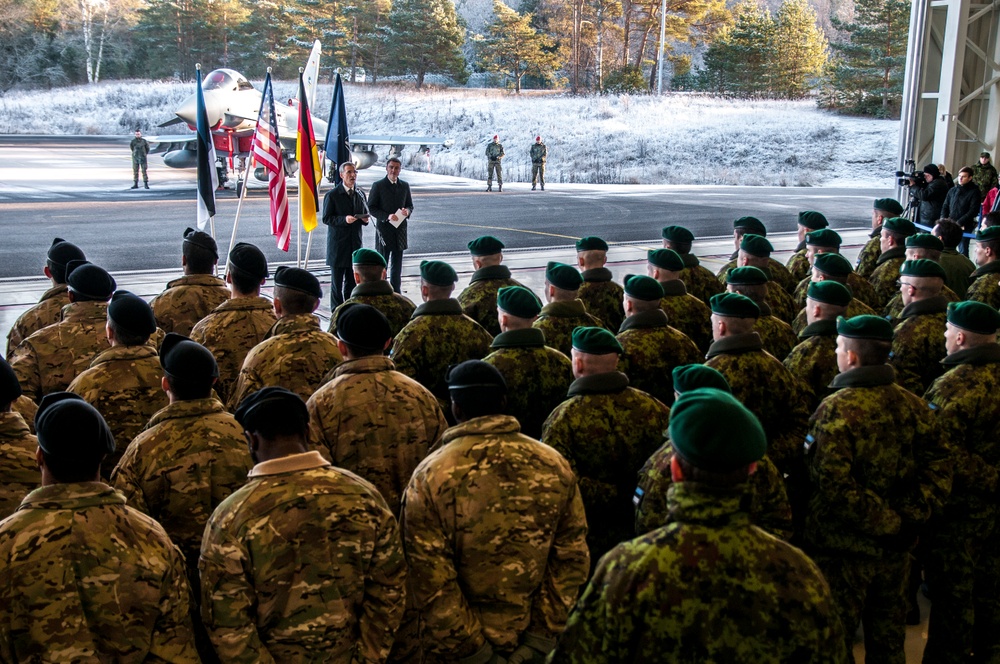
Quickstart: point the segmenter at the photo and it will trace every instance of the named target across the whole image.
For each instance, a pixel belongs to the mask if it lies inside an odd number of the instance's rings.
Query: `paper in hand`
[[[393,226],[393,227],[398,228],[405,219],[405,213],[403,208],[399,208],[394,214],[396,217],[395,221],[390,218],[389,221]]]

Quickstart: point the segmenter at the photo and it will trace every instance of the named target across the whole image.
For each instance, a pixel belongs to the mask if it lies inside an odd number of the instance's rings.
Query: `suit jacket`
[[[362,247],[362,226],[369,222],[356,221],[348,225],[346,216],[368,213],[367,203],[362,192],[356,186],[353,198],[349,196],[342,182],[325,195],[322,222],[330,227],[327,239],[327,265],[334,267],[350,267],[352,263],[352,253]]]
[[[388,249],[405,250],[407,246],[407,227],[409,217],[403,220],[397,229],[388,220],[389,216],[401,208],[406,208],[410,210],[412,216],[413,204],[408,183],[400,179],[394,184],[386,177],[375,182],[371,187],[368,202],[371,213],[375,217],[376,239],[376,250],[384,247]]]

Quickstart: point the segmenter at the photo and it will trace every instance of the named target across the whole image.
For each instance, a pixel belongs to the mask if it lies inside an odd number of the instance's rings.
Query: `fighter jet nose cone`
[[[183,103],[175,112],[177,116],[189,124],[194,126],[196,123],[196,114],[197,106],[196,99],[193,95]]]

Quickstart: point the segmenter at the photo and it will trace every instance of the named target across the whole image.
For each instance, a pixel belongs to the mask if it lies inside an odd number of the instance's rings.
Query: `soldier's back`
[[[17,509],[25,495],[39,486],[41,477],[35,457],[38,446],[36,437],[31,434],[25,420],[16,412],[0,413],[0,519],[6,518]]]
[[[357,303],[366,304],[379,310],[389,321],[391,335],[395,336],[409,322],[416,307],[414,303],[403,295],[394,292],[390,284],[384,281],[360,284],[352,291],[351,298],[339,305],[332,315],[328,331],[334,333],[337,319],[344,307],[351,303]]]
[[[696,345],[702,353],[706,352],[712,341],[711,310],[703,301],[686,292],[678,294],[668,294],[661,299],[660,306],[667,315],[668,323],[689,337]]]
[[[995,261],[979,268],[970,276],[971,282],[966,294],[966,299],[981,302],[995,308],[1000,308],[1000,261]]]
[[[802,249],[793,254],[789,259],[786,266],[793,280],[797,283],[808,276],[811,270],[811,266],[806,254],[806,249]]]
[[[940,362],[947,354],[944,335],[946,327],[946,311],[942,310],[936,313],[931,313],[909,316],[903,319],[894,329],[892,348],[892,355],[889,362],[895,369],[897,382],[915,394],[922,395],[936,378],[944,373],[944,368]],[[946,306],[945,299],[941,298],[940,304],[943,310]]]
[[[7,342],[6,359],[10,359],[14,351],[21,342],[35,332],[43,328],[56,323],[62,319],[62,308],[69,304],[68,287],[65,283],[52,287],[44,292],[39,302],[20,315],[8,333]]]
[[[512,278],[509,269],[501,264],[478,269],[474,274],[471,283],[459,294],[457,298],[462,307],[465,314],[477,322],[493,336],[500,334],[500,328],[497,313],[497,293],[500,288],[511,286],[524,286],[519,282]]]
[[[168,282],[165,290],[149,302],[159,327],[166,333],[173,332],[186,336],[190,335],[192,329],[199,321],[213,311],[230,297],[230,293],[224,281],[213,274],[191,274]]]
[[[693,264],[689,257],[694,258],[690,254],[681,256],[687,266],[681,271],[680,280],[684,282],[689,293],[706,303],[714,295],[725,291],[725,286],[721,284],[714,274],[706,268],[697,263]]]
[[[858,300],[852,299],[848,305],[847,310],[844,315],[846,318],[850,318],[861,315],[878,315],[878,313],[870,307]],[[808,323],[804,307],[798,314],[792,324],[793,332],[798,335],[803,331]]]
[[[545,419],[565,398],[573,379],[571,361],[562,353],[546,345],[521,347],[513,346],[497,347],[497,343],[509,337],[503,337],[508,332],[500,335],[494,340],[493,351],[483,359],[495,367],[504,378],[507,385],[507,413],[515,417],[521,425],[521,430],[525,435],[535,438],[540,438]]]
[[[645,314],[638,314],[625,320],[626,328],[616,337],[624,349],[619,364],[619,369],[628,376],[630,386],[645,392],[667,405],[673,404],[674,394],[671,373],[675,366],[701,363],[704,357],[692,340],[677,329],[666,324],[666,318],[661,309],[646,313],[652,316],[659,314],[663,321],[661,325],[644,325],[640,319]]]
[[[760,336],[765,350],[777,359],[784,359],[796,345],[797,338],[790,325],[772,315],[759,317],[754,327]]]
[[[835,321],[821,321],[832,325],[834,334],[817,334],[806,336],[794,347],[782,362],[792,375],[799,379],[810,398],[810,412],[814,411],[822,399],[829,394],[829,385],[839,371],[836,358],[836,344]],[[804,333],[810,332],[808,325]]]
[[[869,278],[869,282],[874,289],[877,300],[884,307],[898,290],[896,284],[899,279],[899,271],[906,255],[886,252],[881,254],[874,270]]]
[[[603,322],[586,310],[586,306],[581,299],[571,301],[551,302],[545,305],[538,317],[533,323],[533,327],[543,332],[547,345],[569,356],[572,348],[572,332],[577,327],[604,327]]]
[[[606,268],[596,268],[584,271],[582,275],[584,280],[578,291],[578,298],[583,300],[589,312],[604,323],[605,327],[616,335],[625,317],[623,308],[624,288],[612,280],[612,273]]]
[[[876,266],[877,261],[881,254],[881,240],[880,236],[881,226],[871,234],[869,239],[859,253],[855,270],[856,274],[865,279],[869,279]]]

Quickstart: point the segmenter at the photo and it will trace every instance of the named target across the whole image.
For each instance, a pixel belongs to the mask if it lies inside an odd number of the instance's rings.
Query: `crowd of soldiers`
[[[212,236],[187,228],[181,250],[184,274],[150,302],[123,290],[75,244],[55,238],[44,269],[53,286],[12,327],[0,373],[0,662],[32,661],[562,663],[701,661],[847,662],[862,623],[867,661],[900,663],[917,580],[933,595],[925,663],[1000,659],[1000,399],[1000,217],[988,217],[976,235],[975,266],[956,251],[962,230],[948,218],[920,234],[894,199],[873,204],[873,232],[855,267],[840,254],[841,238],[816,210],[799,213],[799,245],[786,266],[775,260],[765,225],[753,216],[736,219],[732,261],[713,275],[692,252],[695,236],[683,226],[666,226],[642,273],[613,280],[606,241],[591,235],[576,242],[577,264],[549,262],[542,298],[515,280],[503,261],[504,242],[488,235],[467,244],[476,272],[459,295],[455,267],[438,260],[420,262],[420,305],[392,290],[382,255],[362,247],[351,255],[356,288],[323,329],[315,313],[324,295],[316,276],[296,267],[271,270],[258,247],[240,242],[227,256],[224,280],[217,277],[218,249]],[[260,295],[270,277],[274,300]]]

